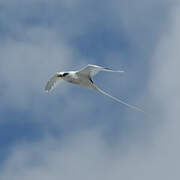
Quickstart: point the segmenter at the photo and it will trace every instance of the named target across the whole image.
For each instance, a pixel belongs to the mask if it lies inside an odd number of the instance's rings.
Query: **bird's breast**
[[[71,74],[64,77],[64,79],[65,81],[76,84],[80,84],[80,78],[75,74]]]

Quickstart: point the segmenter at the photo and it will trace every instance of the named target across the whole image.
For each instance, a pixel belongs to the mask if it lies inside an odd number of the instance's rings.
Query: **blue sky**
[[[179,75],[179,61],[180,55],[179,50],[180,30],[179,15],[180,10],[179,1],[159,0],[132,0],[114,0],[98,1],[92,0],[64,0],[60,2],[56,0],[49,1],[35,0],[26,1],[18,0],[5,0],[0,2],[0,95],[1,99],[0,108],[0,179],[4,180],[45,179],[103,179],[118,179],[122,178],[126,180],[137,179],[179,179],[178,163],[179,159],[179,115],[178,109],[180,105],[178,100],[180,96]],[[113,101],[109,98],[92,91],[73,85],[65,83],[60,85],[50,94],[44,93],[44,87],[49,77],[58,71],[73,70],[79,69],[88,64],[95,64],[115,69],[122,69],[126,71],[123,75],[101,72],[93,79],[99,87],[117,97],[131,104],[138,105],[153,115],[148,117]]]

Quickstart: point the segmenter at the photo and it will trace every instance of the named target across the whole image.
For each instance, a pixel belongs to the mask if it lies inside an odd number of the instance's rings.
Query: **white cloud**
[[[55,40],[57,39],[56,32],[46,29],[37,29],[28,31],[26,36],[30,41],[21,41],[9,40],[5,43],[0,45],[1,53],[0,69],[1,79],[1,83],[4,88],[1,93],[4,99],[4,103],[11,104],[21,104],[20,108],[26,108],[28,104],[34,93],[39,94],[42,92],[47,79],[53,74],[51,73],[57,72],[59,67],[63,69],[65,66],[69,65],[72,59],[72,50],[60,41]]]
[[[12,155],[9,159],[4,167],[4,173],[0,175],[2,180],[19,179],[43,179],[47,179],[51,178],[52,180],[61,179],[67,180],[70,179],[90,179],[94,178],[99,179],[110,179],[108,178],[118,179],[122,177],[127,180],[126,175],[132,178],[135,174],[133,167],[135,162],[131,162],[130,164],[127,164],[127,154],[131,157],[130,161],[136,161],[138,158],[134,156],[134,150],[130,153],[121,154],[121,150],[113,152],[104,142],[103,138],[96,132],[90,131],[92,132],[84,132],[74,135],[74,137],[65,138],[64,142],[59,143],[58,141],[48,140],[40,144],[37,143],[33,144],[16,147]],[[133,171],[133,173],[129,175],[128,171],[129,169]]]

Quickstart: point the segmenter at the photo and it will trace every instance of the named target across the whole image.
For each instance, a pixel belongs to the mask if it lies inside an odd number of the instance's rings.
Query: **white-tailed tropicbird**
[[[118,72],[123,73],[124,71],[120,70],[122,71],[113,70],[109,68],[105,68],[100,66],[94,65],[90,65],[90,64],[85,67],[81,69],[78,71],[74,71],[58,72],[52,77],[50,78],[45,87],[45,91],[48,92],[54,89],[58,84],[64,80],[65,81],[82,86],[83,87],[88,88],[94,90],[111,98],[129,107],[145,113],[146,112],[136,106],[132,105],[129,104],[115,97],[114,97],[107,93],[95,86],[95,85],[92,79],[94,75],[101,71]]]

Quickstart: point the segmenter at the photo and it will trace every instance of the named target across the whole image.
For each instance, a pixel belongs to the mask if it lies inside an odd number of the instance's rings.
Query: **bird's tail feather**
[[[127,103],[113,96],[112,96],[109,94],[100,89],[94,85],[93,84],[93,89],[100,93],[105,95],[113,99],[118,102],[123,104],[130,108],[134,109],[141,112],[145,114],[147,114],[145,111],[138,107]]]

